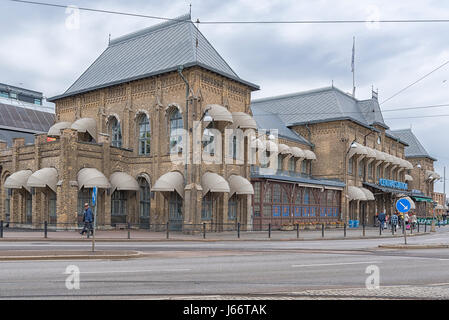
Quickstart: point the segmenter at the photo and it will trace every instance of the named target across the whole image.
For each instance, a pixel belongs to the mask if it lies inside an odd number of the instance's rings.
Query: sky
[[[395,97],[383,103],[388,98],[449,60],[449,23],[367,23],[353,24],[199,24],[199,29],[241,78],[259,85],[261,89],[253,93],[253,99],[319,88],[334,85],[347,93],[352,91],[351,55],[355,36],[355,61],[356,99],[370,99],[372,87],[379,92],[379,99],[385,120],[392,130],[411,128],[431,156],[436,157],[435,170],[443,177],[443,167],[449,166],[449,149],[446,142],[449,137],[449,106],[402,111],[390,111],[395,109],[449,104],[449,63]],[[162,20],[80,11],[78,21],[73,12],[65,9],[0,0],[0,82],[40,91],[49,97],[63,93],[107,47],[109,35],[113,38],[162,22]],[[449,19],[449,2],[432,0],[383,1],[331,0],[285,0],[281,1],[263,0],[176,0],[170,1],[144,0],[118,0],[73,1],[41,0],[50,3],[173,18],[187,13],[192,4],[192,21],[237,21],[245,20],[268,21],[305,20],[359,20],[368,21],[406,19]],[[443,192],[443,181],[435,183],[435,191]]]

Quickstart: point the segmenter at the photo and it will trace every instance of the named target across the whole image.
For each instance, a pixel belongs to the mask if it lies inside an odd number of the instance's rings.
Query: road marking
[[[292,265],[292,267],[308,267],[325,266],[329,266],[348,265],[365,264],[369,264],[382,263],[382,261],[367,261],[363,262],[353,262],[341,263],[323,264],[317,264],[299,265]]]
[[[149,269],[145,270],[113,270],[93,271],[83,271],[79,273],[84,274],[96,274],[115,273],[135,273],[154,272],[176,272],[187,271],[191,271],[191,269],[162,269],[160,270]]]

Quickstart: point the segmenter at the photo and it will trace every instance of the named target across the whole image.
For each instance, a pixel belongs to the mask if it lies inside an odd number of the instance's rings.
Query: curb
[[[408,245],[402,244],[404,245],[381,245],[377,246],[380,248],[389,249],[432,249],[449,248],[449,245],[444,244],[426,245],[417,245],[411,244],[413,245]]]
[[[83,255],[64,254],[58,255],[43,255],[21,256],[0,256],[0,261],[15,261],[38,260],[93,260],[116,259],[128,259],[139,258],[144,256],[142,252],[135,251],[135,252],[128,254],[116,254],[94,255],[85,254]]]
[[[346,237],[310,238],[298,238],[276,239],[271,238],[255,239],[244,239],[240,238],[230,239],[166,239],[161,238],[157,239],[143,239],[111,238],[95,239],[95,242],[167,242],[234,242],[245,241],[245,242],[254,241],[313,241],[358,240],[386,239],[399,238],[403,238],[402,233],[401,235],[389,236],[368,236]],[[92,239],[75,239],[71,238],[67,239],[61,238],[0,238],[0,242],[86,242],[91,243]],[[408,235],[406,237],[416,237],[430,234],[430,232]]]

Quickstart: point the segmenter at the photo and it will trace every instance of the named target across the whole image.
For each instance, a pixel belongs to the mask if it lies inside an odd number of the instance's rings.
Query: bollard
[[[166,227],[166,238],[169,239],[169,223],[167,220]]]
[[[365,237],[365,223],[362,224],[363,232],[363,237]]]
[[[0,223],[0,238],[3,238],[3,220],[1,220]]]
[[[203,239],[207,238],[206,237],[206,223],[203,223]]]
[[[427,220],[425,223],[425,228],[424,232],[426,232],[427,226]]]
[[[379,234],[381,237],[382,233],[382,225],[380,222],[379,227]]]
[[[239,239],[240,237],[240,222],[238,222],[237,227],[237,235]]]
[[[297,222],[296,227],[297,238],[299,238],[299,225]]]
[[[325,230],[324,232],[325,228],[325,224],[323,222],[322,227],[322,238],[324,238],[324,234]]]
[[[44,238],[47,238],[47,221],[45,221],[44,224]]]
[[[413,233],[414,224],[412,222],[410,225],[410,234],[414,234]]]
[[[391,226],[392,234],[394,237],[394,232],[395,226],[392,222]]]
[[[130,239],[130,224],[129,221],[127,226],[128,228],[128,233],[127,238]]]
[[[347,227],[345,222],[344,225],[344,237],[346,237],[346,227]]]
[[[269,226],[268,231],[268,237],[271,238],[271,223],[269,223],[268,228]]]
[[[420,230],[420,228],[419,230],[420,225],[418,221],[417,226],[418,224],[418,229],[417,230],[419,234]]]

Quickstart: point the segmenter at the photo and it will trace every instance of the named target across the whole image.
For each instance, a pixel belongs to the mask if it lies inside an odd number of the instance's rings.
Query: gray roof
[[[32,133],[37,133],[48,132],[48,129],[54,124],[55,120],[55,115],[52,113],[39,111],[28,108],[21,107],[0,103],[0,128],[2,129],[25,132]]]
[[[371,126],[375,124],[388,128],[383,119],[377,99],[373,98],[368,100],[361,101],[354,98],[350,95],[334,87],[327,87],[319,89],[280,96],[254,100],[252,102],[252,110],[262,110],[268,112],[277,113],[287,126],[336,120],[352,120],[364,126]]]
[[[409,145],[405,149],[405,157],[421,157],[428,158],[435,161],[437,160],[429,155],[418,139],[413,133],[411,129],[404,129],[402,130],[397,130],[389,131],[390,134],[406,142]]]
[[[106,49],[93,63],[67,90],[64,94],[48,99],[50,102],[60,98],[109,86],[177,70],[178,66],[183,65],[184,67],[199,66],[249,86],[256,90],[258,86],[241,79],[231,68],[196,27],[191,20],[191,16],[188,14],[169,21],[112,40]]]
[[[295,141],[299,142],[306,145],[311,145],[311,143],[303,137],[291,129],[285,126],[285,124],[277,114],[261,111],[256,108],[252,109],[253,117],[257,123],[258,129],[269,130],[273,130],[273,129],[278,131],[278,136],[284,138]]]
[[[13,142],[14,137],[15,138],[24,138],[25,140],[25,144],[30,144],[34,143],[35,138],[35,134],[33,133],[28,133],[17,131],[0,129],[0,140],[2,141],[6,141],[8,146],[11,147]]]
[[[2,83],[0,83],[0,91],[12,92],[39,99],[41,99],[44,97],[43,96],[42,92],[38,92],[36,91],[23,88],[6,84]]]

